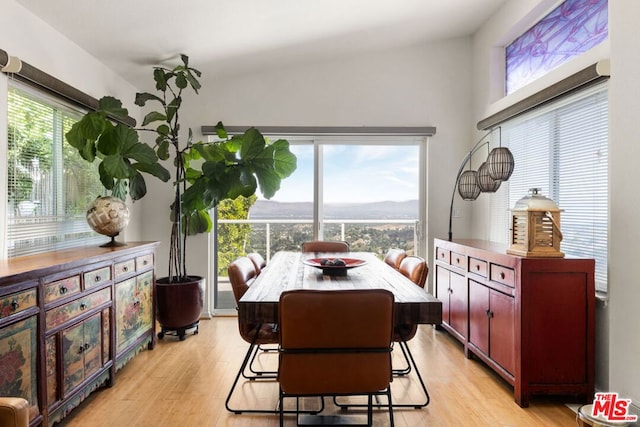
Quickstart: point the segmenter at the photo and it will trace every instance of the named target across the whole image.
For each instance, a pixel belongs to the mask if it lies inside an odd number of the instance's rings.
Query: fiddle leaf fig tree
[[[202,73],[189,65],[189,57],[181,55],[182,64],[172,68],[155,67],[153,73],[156,93],[137,93],[135,101],[136,105],[155,109],[145,115],[141,130],[155,133],[155,154],[162,160],[172,159],[175,172],[173,184],[174,197],[170,209],[170,218],[172,222],[169,259],[169,282],[189,281],[186,269],[186,236],[211,231],[212,223],[209,211],[225,199],[234,199],[239,196],[250,197],[259,189],[264,197],[271,198],[279,190],[282,179],[291,175],[296,168],[296,157],[289,149],[289,142],[281,139],[270,144],[256,128],[250,128],[242,134],[229,135],[220,121],[215,127],[218,139],[213,142],[194,142],[192,130],[188,130],[186,138],[181,141],[180,114],[183,90],[192,90],[197,94],[201,86],[199,80]]]
[[[102,185],[124,201],[128,193],[134,201],[146,195],[146,185],[143,174],[152,175],[167,183],[171,174],[158,161],[172,161],[175,171],[173,183],[173,201],[170,206],[171,229],[168,283],[190,281],[186,269],[186,236],[211,231],[212,223],[209,211],[217,206],[222,200],[254,195],[259,188],[264,197],[271,198],[279,190],[282,179],[291,175],[296,168],[297,159],[289,149],[289,142],[281,139],[270,144],[256,128],[250,128],[241,134],[229,135],[220,121],[215,127],[218,139],[213,142],[194,142],[192,130],[188,129],[186,137],[181,140],[180,112],[183,100],[183,90],[192,90],[197,94],[200,87],[201,72],[189,65],[189,57],[181,55],[181,64],[173,68],[155,67],[153,71],[156,93],[136,93],[135,105],[154,109],[145,115],[140,128],[132,128],[120,122],[113,123],[112,118],[127,118],[128,112],[119,100],[110,96],[100,99],[98,109],[85,115],[66,135],[67,141],[89,162],[100,159],[99,171]],[[150,132],[156,136],[153,147],[139,140],[140,132]]]

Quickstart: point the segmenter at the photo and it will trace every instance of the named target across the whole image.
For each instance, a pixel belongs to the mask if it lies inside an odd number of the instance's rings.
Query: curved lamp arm
[[[485,138],[492,134],[493,128],[480,138],[474,145],[471,150],[467,153],[462,162],[457,173],[455,181],[451,198],[449,221],[448,241],[452,241],[452,229],[453,207],[455,197],[456,189],[458,185],[460,178],[466,164],[478,150],[484,146],[484,145],[489,144],[489,140],[482,142]]]

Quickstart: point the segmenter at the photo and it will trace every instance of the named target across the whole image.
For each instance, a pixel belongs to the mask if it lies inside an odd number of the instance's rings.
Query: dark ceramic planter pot
[[[160,278],[156,280],[156,318],[161,327],[161,331],[158,334],[158,338],[162,339],[165,334],[173,332],[173,335],[177,335],[181,341],[185,339],[186,331],[195,328],[194,334],[198,334],[198,325],[200,316],[203,308],[204,292],[204,278],[197,276],[189,276],[190,281],[175,283],[169,283],[169,277]]]

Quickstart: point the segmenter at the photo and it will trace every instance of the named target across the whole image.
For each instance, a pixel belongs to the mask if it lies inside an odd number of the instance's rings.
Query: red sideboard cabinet
[[[60,421],[93,391],[102,386],[115,384],[115,373],[141,350],[155,346],[154,279],[154,260],[157,242],[141,242],[113,248],[85,247],[0,260],[0,396],[25,397],[29,401],[30,426],[50,426]]]
[[[434,238],[435,294],[443,303],[443,328],[463,343],[466,357],[477,357],[514,387],[515,402],[522,407],[528,406],[530,396],[547,394],[574,395],[583,403],[592,402],[594,390],[595,315],[594,260],[571,258],[528,258],[507,254],[505,245],[479,240],[457,240],[452,242]]]

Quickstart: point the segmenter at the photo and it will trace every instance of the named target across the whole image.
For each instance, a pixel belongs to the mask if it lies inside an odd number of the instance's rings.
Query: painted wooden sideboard
[[[137,242],[113,248],[86,247],[21,257],[0,261],[0,396],[22,396],[30,402],[30,426],[49,426],[61,420],[98,387],[115,385],[115,373],[142,349],[155,347],[154,274],[154,260],[157,242]]]
[[[528,406],[530,395],[543,394],[575,395],[583,404],[593,401],[595,368],[595,318],[594,259],[527,258],[506,254],[506,246],[479,240],[462,240],[451,242],[434,238],[435,294],[443,303],[443,328],[463,343],[466,356],[480,359],[513,386],[515,401],[522,407]]]

